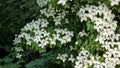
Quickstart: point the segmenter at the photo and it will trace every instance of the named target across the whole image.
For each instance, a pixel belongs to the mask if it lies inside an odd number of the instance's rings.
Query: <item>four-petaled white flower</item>
[[[59,0],[58,3],[58,4],[62,4],[64,6],[67,1],[68,0]]]
[[[120,0],[108,0],[111,1],[111,6],[118,5],[119,5]]]

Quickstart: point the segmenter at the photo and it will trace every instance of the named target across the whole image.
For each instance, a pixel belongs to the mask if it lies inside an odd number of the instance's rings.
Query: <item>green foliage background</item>
[[[40,13],[39,14],[39,9],[40,9],[37,3],[36,4],[36,0],[0,0],[0,67],[5,68],[18,68],[22,67],[25,68],[23,67],[30,68],[53,68],[52,66],[54,66],[54,68],[59,67],[60,68],[68,68],[72,67],[72,63],[70,67],[70,64],[66,62],[66,65],[62,64],[64,65],[58,65],[58,64],[63,62],[54,60],[54,58],[57,54],[58,52],[59,54],[59,50],[56,50],[56,54],[54,51],[49,52],[50,50],[51,49],[47,49],[47,53],[45,54],[39,55],[39,53],[35,52],[27,52],[26,54],[28,55],[27,58],[22,59],[18,61],[18,60],[12,57],[12,53],[13,54],[15,53],[11,51],[12,47],[14,47],[12,43],[13,43],[13,39],[15,38],[15,34],[17,34],[19,33],[21,28],[27,23],[31,22],[33,19],[37,19],[38,18]],[[111,8],[116,16],[116,18],[114,18],[120,22],[119,19],[120,21],[120,5],[112,7]],[[107,0],[89,0],[90,3],[95,3],[99,1],[103,2],[107,4],[109,7],[109,4]],[[118,23],[117,31],[115,32],[120,33],[120,23]],[[90,28],[90,31],[92,31],[92,25],[91,27],[89,22],[85,25],[89,25],[86,27]],[[67,48],[63,47],[63,50],[68,50]],[[80,0],[81,2],[83,1],[87,1],[85,0]],[[92,38],[91,34],[90,37]],[[92,48],[90,51],[93,50]],[[75,0],[77,1],[79,0]],[[76,48],[78,48],[77,46]],[[66,51],[68,52],[70,51]],[[119,66],[117,67],[119,68]],[[31,54],[33,55],[30,55]]]
[[[31,21],[32,20],[37,18],[39,14],[39,8],[36,2],[36,0],[25,0],[21,1],[15,0],[0,0],[0,33],[1,31],[0,35],[1,33],[0,37],[0,41],[2,41],[2,44],[7,45],[7,44],[11,44],[14,37],[13,38],[14,34],[15,34],[20,32],[20,28],[22,28],[26,23]]]
[[[33,20],[33,19],[37,19],[37,18],[39,15],[39,8],[37,2],[36,4],[36,0],[0,0],[0,64],[2,67],[3,68],[18,68],[20,67],[19,62],[16,62],[16,59],[12,58],[11,59],[11,54],[14,52],[11,52],[12,47],[14,47],[13,44],[13,39],[15,38],[15,34],[18,34],[19,33],[21,28],[27,23]]]

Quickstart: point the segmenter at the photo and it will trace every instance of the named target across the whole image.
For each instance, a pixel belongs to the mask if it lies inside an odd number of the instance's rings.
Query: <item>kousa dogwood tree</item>
[[[107,1],[99,0],[95,0],[97,1],[91,0],[43,0],[37,0],[38,5],[40,8],[40,12],[39,17],[38,19],[26,24],[21,30],[20,34],[17,34],[14,40],[14,44],[15,46],[14,50],[16,51],[16,58],[21,58],[26,56],[25,53],[27,51],[33,51],[38,52],[41,54],[39,55],[47,53],[47,49],[49,48],[51,52],[57,52],[55,55],[54,60],[59,61],[61,62],[57,64],[65,64],[68,62],[72,64],[71,67],[74,68],[115,68],[120,65],[120,28],[119,24],[120,20],[120,15],[115,14],[120,12],[120,6],[119,4],[120,0],[105,0]]]

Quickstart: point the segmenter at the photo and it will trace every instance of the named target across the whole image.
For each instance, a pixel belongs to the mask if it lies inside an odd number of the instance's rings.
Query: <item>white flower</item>
[[[47,27],[48,23],[49,24],[47,20],[42,19],[41,26],[42,28]]]
[[[46,46],[42,43],[41,42],[38,46],[42,48],[44,48]]]
[[[64,63],[67,59],[68,55],[66,54],[58,54],[57,59],[62,60]]]
[[[24,50],[20,47],[15,47],[16,52],[20,52]]]
[[[69,31],[66,29],[55,29],[54,32],[55,30],[55,34],[52,34],[54,39],[60,41],[62,45],[63,44],[64,44],[68,42],[71,42],[71,40],[73,36],[73,31]]]
[[[48,9],[46,8],[40,10],[41,14],[45,15],[48,19],[50,16],[54,17],[55,13],[56,15],[55,9],[50,6]]]
[[[67,59],[73,63],[75,60],[75,59],[72,54],[71,54],[69,59]]]
[[[32,42],[31,41],[27,41],[26,43],[27,45],[31,45]]]
[[[70,48],[70,50],[74,50],[73,46],[69,46]]]
[[[43,7],[47,5],[49,1],[52,1],[50,0],[37,0],[38,5],[41,7]]]
[[[61,25],[61,18],[54,18],[55,25],[58,26],[56,25]]]
[[[85,50],[84,48],[82,48],[82,51],[80,51],[79,55],[76,57],[77,61],[75,61],[75,66],[74,66],[75,68],[88,68],[88,65],[91,61],[90,61],[87,59],[90,54],[87,50]],[[92,61],[93,61],[93,60]]]
[[[83,29],[82,32],[79,32],[79,35],[82,37],[86,35],[85,31]]]
[[[59,0],[58,3],[58,4],[62,4],[64,6],[67,1],[68,0]]]
[[[39,43],[41,41],[40,36],[39,37],[38,35],[34,37],[34,41],[37,43]]]
[[[17,53],[16,58],[20,59],[23,55],[19,53]]]
[[[20,38],[16,38],[12,41],[15,42],[13,44],[15,45],[21,43],[21,39]]]
[[[119,5],[120,0],[108,0],[111,1],[111,6],[118,5]]]

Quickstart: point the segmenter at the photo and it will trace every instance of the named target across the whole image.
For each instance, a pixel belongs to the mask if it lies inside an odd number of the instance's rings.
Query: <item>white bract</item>
[[[69,59],[67,59],[73,63],[75,60],[75,59],[72,54],[71,54]]]
[[[15,47],[15,51],[18,52],[16,54],[16,58],[19,58],[20,59],[23,55],[20,53],[24,51],[21,47]]]
[[[37,0],[38,5],[41,7],[41,8],[47,6],[45,5],[49,5],[47,4],[52,0]]]
[[[62,60],[64,63],[67,59],[68,55],[66,54],[58,54],[57,59]]]
[[[108,0],[111,2],[111,6],[118,5],[119,5],[120,0]]]
[[[58,3],[58,4],[62,4],[64,6],[66,4],[67,0],[59,0]]]
[[[79,31],[79,35],[82,37],[86,35],[85,31],[83,29],[80,33]]]

